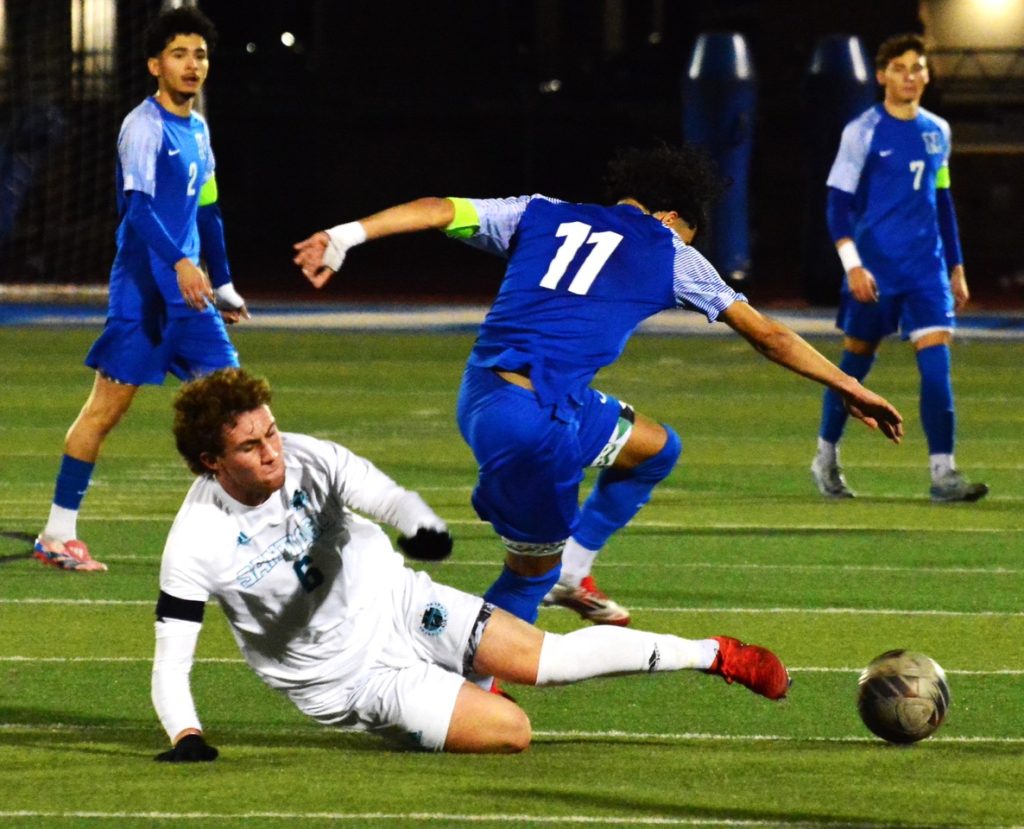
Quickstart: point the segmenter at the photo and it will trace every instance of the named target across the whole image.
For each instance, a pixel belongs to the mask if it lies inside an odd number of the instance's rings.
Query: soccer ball
[[[944,671],[936,662],[924,654],[903,650],[892,650],[878,656],[863,670],[858,682],[858,711],[863,722],[874,734],[891,743],[908,744],[924,739],[934,733],[943,722],[950,704],[950,693]]]

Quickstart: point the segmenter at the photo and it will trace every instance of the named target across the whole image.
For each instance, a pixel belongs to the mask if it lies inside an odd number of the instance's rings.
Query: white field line
[[[731,562],[676,562],[670,561],[616,562],[598,562],[597,569],[601,571],[619,569],[623,570],[650,569],[661,571],[672,570],[717,570],[856,573],[902,573],[948,575],[1011,576],[1024,575],[1024,569],[1003,567],[915,566],[824,564],[778,564]],[[498,559],[488,560],[470,560],[448,559],[443,564],[444,569],[460,568],[495,568],[500,563]],[[157,562],[156,555],[116,554],[103,554],[104,562]]]
[[[710,562],[674,562],[670,561],[656,562],[600,562],[596,565],[598,570],[615,569],[654,569],[661,570],[684,569],[745,570],[770,570],[821,572],[835,571],[839,572],[928,573],[955,575],[1024,575],[1024,569],[997,566],[993,567],[859,565],[835,564],[781,564]],[[496,566],[496,560],[466,560],[448,559],[443,564],[443,568],[460,567],[481,567],[492,568]],[[146,558],[126,555],[125,559]],[[118,560],[118,556],[106,556],[110,560]]]
[[[656,607],[632,606],[632,610],[638,612],[696,614],[733,614],[776,615],[783,614],[806,615],[863,615],[986,618],[1024,618],[1024,611],[960,611],[928,609],[868,608],[819,607],[813,608],[787,607],[720,607],[714,606],[692,607]],[[26,597],[22,598],[0,598],[0,605],[116,606],[155,606],[155,600],[107,599],[74,599],[43,597]],[[545,612],[563,612],[562,608],[540,608]]]
[[[1024,529],[997,527],[887,525],[881,526],[877,523],[752,523],[718,522],[688,523],[639,519],[632,521],[628,527],[636,529],[668,530],[684,534],[697,531],[773,531],[848,533],[848,532],[954,534],[1013,534],[1024,535]],[[142,514],[128,515],[90,510],[85,518],[89,521],[101,521],[106,523],[172,522],[177,510],[159,514]],[[45,521],[45,513],[0,513],[0,521],[25,523],[34,520]],[[490,526],[477,519],[445,519],[448,526],[464,526],[484,529]],[[38,508],[38,501],[25,501],[23,505]],[[14,506],[13,502],[0,500],[0,506]]]
[[[770,742],[793,743],[877,743],[878,739],[870,736],[852,735],[831,737],[821,736],[801,736],[770,734],[731,734],[700,732],[637,732],[622,730],[589,731],[583,730],[536,730],[532,735],[538,741],[571,739],[580,741],[617,739],[665,742]],[[65,723],[36,723],[0,722],[0,733],[81,733],[90,734],[115,732],[135,732],[143,730],[145,726]],[[240,727],[231,731],[248,736],[262,736],[270,734],[323,734],[329,731],[328,727],[289,724],[280,726]],[[940,736],[929,737],[928,744],[1024,744],[1024,736]]]
[[[216,821],[283,820],[295,823],[310,820],[323,820],[344,823],[394,823],[400,825],[416,822],[450,826],[457,823],[480,823],[499,827],[513,822],[553,825],[719,827],[742,829],[899,829],[912,829],[926,824],[865,822],[842,822],[831,819],[820,822],[773,817],[769,819],[691,818],[625,815],[571,815],[561,816],[495,812],[484,814],[441,812],[289,812],[252,811],[232,813],[224,812],[166,812],[26,811],[0,811],[0,818],[22,819],[43,818],[114,820]],[[1018,826],[991,826],[986,829],[1024,829]]]
[[[71,657],[49,656],[44,657],[11,655],[7,656],[0,655],[0,664],[7,663],[33,664],[38,663],[77,664],[109,663],[128,664],[151,664],[152,656],[122,656],[100,657],[78,656]],[[852,667],[808,666],[798,667],[788,666],[789,673],[841,674],[859,674],[864,667]],[[946,675],[969,676],[1024,676],[1024,669],[967,670],[945,669]],[[240,657],[204,657],[194,659],[194,663],[217,664],[232,664],[245,665],[244,660]]]

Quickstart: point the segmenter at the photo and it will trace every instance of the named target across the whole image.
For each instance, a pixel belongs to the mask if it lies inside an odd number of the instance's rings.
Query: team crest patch
[[[433,602],[428,604],[422,616],[420,626],[422,631],[428,635],[433,636],[438,636],[444,631],[447,625],[448,613],[447,609],[440,603]]]

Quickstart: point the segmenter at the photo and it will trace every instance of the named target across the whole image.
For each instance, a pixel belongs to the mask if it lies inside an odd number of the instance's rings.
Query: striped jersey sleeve
[[[677,306],[688,310],[697,311],[704,314],[710,322],[714,322],[720,314],[736,301],[746,302],[747,298],[727,285],[712,264],[705,259],[698,251],[679,240],[674,240],[675,252],[673,267],[673,289]]]
[[[872,108],[846,125],[843,131],[839,149],[827,179],[827,186],[835,188],[851,194],[857,191],[861,175],[868,157],[875,130],[881,118],[881,114],[876,109]]]
[[[488,252],[507,257],[512,240],[523,214],[531,201],[538,198],[555,203],[560,201],[538,194],[494,199],[468,199],[476,210],[479,220],[479,228],[474,235],[464,240],[468,244]]]
[[[123,175],[123,190],[141,192],[151,196],[156,196],[156,170],[157,158],[163,142],[163,123],[159,114],[148,101],[144,101],[125,117],[118,138],[118,153]]]

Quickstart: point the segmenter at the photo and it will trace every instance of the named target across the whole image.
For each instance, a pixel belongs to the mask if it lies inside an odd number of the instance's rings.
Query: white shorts
[[[392,628],[384,644],[361,673],[335,683],[319,683],[312,693],[298,688],[287,693],[300,710],[327,725],[372,733],[436,752],[443,749],[457,697],[467,677],[473,677],[472,663],[480,638],[494,608],[481,598],[435,582],[425,573],[405,569],[403,581],[395,589],[390,617]]]

